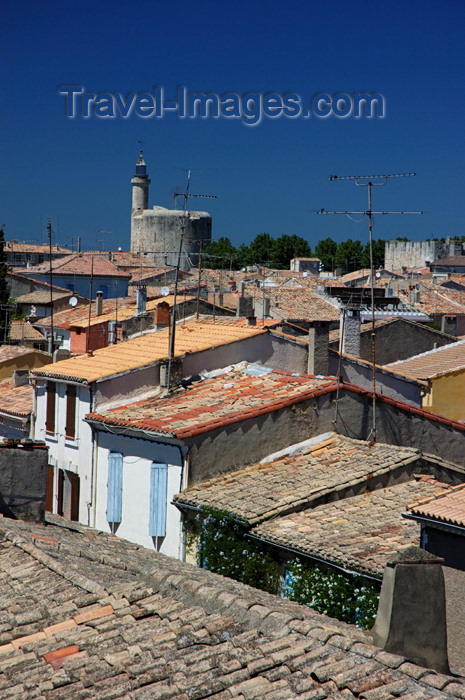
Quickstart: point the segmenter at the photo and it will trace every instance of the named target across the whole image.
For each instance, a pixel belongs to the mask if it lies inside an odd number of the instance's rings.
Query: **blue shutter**
[[[107,512],[106,514],[108,523],[120,523],[122,519],[122,488],[123,466],[123,457],[121,453],[115,453],[113,452],[109,454],[108,461],[107,501]]]
[[[150,508],[149,531],[149,535],[153,537],[164,537],[166,533],[167,490],[167,478],[168,468],[167,464],[157,463],[153,462],[151,465],[150,478]]]

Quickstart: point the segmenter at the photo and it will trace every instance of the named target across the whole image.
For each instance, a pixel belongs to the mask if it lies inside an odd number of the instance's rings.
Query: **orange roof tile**
[[[45,338],[43,334],[32,326],[29,322],[20,320],[13,320],[11,323],[9,337],[10,341],[45,341]]]
[[[307,375],[296,376],[255,365],[246,366],[196,383],[191,387],[166,398],[157,397],[104,412],[90,414],[88,418],[101,423],[128,427],[138,430],[151,431],[177,437],[181,439],[213,430],[219,427],[241,421],[271,412],[313,397],[317,391],[335,384],[334,378],[317,379]]]
[[[75,380],[86,384],[157,363],[168,357],[168,347],[169,329],[164,329],[157,332],[149,333],[139,337],[130,339],[122,343],[93,351],[93,356],[81,355],[55,363],[49,370],[43,369],[34,370],[33,375]],[[241,340],[248,337],[265,333],[266,329],[255,327],[242,327],[216,323],[192,322],[177,326],[175,340],[175,357],[181,357],[189,353],[193,353]]]
[[[465,367],[465,339],[415,356],[408,359],[385,365],[386,369],[412,376],[424,380],[448,373],[461,368]]]
[[[33,385],[27,384],[16,387],[12,378],[0,380],[0,413],[9,414],[22,417],[29,415],[33,408]]]
[[[60,258],[53,260],[51,265],[54,275],[90,275],[99,276],[130,277],[127,273],[122,272],[106,257],[84,253],[80,253]],[[50,269],[50,262],[47,262],[28,268],[28,277],[34,273],[48,273]]]
[[[408,510],[415,515],[431,518],[443,522],[457,525],[465,527],[465,485],[462,484],[453,488],[445,494],[436,494],[431,498],[409,505]]]

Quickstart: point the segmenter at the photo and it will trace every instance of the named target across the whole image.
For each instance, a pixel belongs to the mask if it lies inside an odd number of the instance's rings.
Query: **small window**
[[[56,386],[54,382],[47,382],[46,395],[46,433],[55,434],[56,391]]]
[[[167,473],[168,471],[167,464],[153,462],[151,466],[150,483],[150,508],[149,531],[149,535],[153,537],[164,537],[166,533],[167,494]]]
[[[66,416],[65,435],[67,438],[74,439],[75,437],[76,408],[76,387],[73,385],[68,385],[66,392]]]

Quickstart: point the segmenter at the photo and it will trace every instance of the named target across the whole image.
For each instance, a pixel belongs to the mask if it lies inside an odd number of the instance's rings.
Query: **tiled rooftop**
[[[43,334],[35,328],[29,322],[20,320],[12,320],[10,328],[9,337],[10,341],[31,341],[44,342],[45,338]]]
[[[101,255],[94,255],[86,253],[80,253],[66,256],[52,261],[52,270],[55,275],[59,274],[88,275],[92,274],[95,276],[129,277],[127,273],[119,271],[117,267],[106,257]],[[27,269],[29,273],[48,273],[50,269],[50,264],[48,261]]]
[[[28,384],[16,387],[15,386],[12,378],[0,380],[0,413],[10,414],[13,416],[27,416],[32,412],[33,406],[33,389],[32,385]]]
[[[192,387],[165,398],[155,398],[100,413],[89,414],[91,418],[106,425],[119,425],[184,438],[281,409],[312,397],[316,391],[335,384],[334,378],[318,379],[304,375],[295,376],[283,372],[273,371],[257,365],[248,365],[241,369],[227,372],[218,376],[194,383]]]
[[[449,490],[445,495],[436,495],[409,505],[409,511],[413,514],[441,521],[442,522],[465,527],[465,486],[461,485]]]
[[[123,540],[55,517],[56,525],[41,526],[12,520],[0,520],[0,583],[2,594],[2,622],[0,634],[0,695],[23,700],[85,700],[117,698],[121,700],[230,700],[353,699],[376,700],[396,698],[415,700],[462,698],[465,693],[463,678],[438,674],[374,647],[367,633],[316,613],[307,608],[131,544]]]
[[[385,365],[386,368],[396,372],[400,372],[417,378],[425,380],[429,378],[450,372],[456,369],[465,367],[465,339],[440,348],[414,356],[406,360],[396,362]]]
[[[375,576],[382,577],[386,562],[399,548],[410,545],[419,545],[419,528],[417,523],[403,518],[402,513],[411,499],[430,497],[439,493],[448,493],[452,488],[425,475],[412,480],[347,498],[267,521],[252,529],[251,533],[266,540],[302,553],[322,559],[343,568]]]
[[[21,346],[5,345],[0,345],[0,363],[24,356],[35,352],[39,352],[31,348]]]
[[[35,244],[10,241],[5,241],[4,248],[5,252],[20,252],[39,253],[47,255],[49,254],[50,250],[49,244]],[[60,247],[57,245],[52,245],[52,253],[72,253],[69,249]]]
[[[293,287],[265,288],[264,292],[262,288],[257,288],[253,285],[248,285],[246,289],[247,294],[253,296],[258,300],[262,300],[264,293],[266,298],[270,298],[270,308],[274,316],[284,319],[297,320],[320,320],[339,321],[340,315],[339,307],[315,293],[312,289],[304,287]]]
[[[99,380],[156,363],[168,357],[169,328],[130,339],[122,343],[93,351],[93,356],[82,355],[55,363],[50,370],[35,370],[34,374],[38,376],[73,379],[85,383]],[[223,324],[192,322],[176,326],[174,357],[182,357],[187,354],[213,348],[266,332],[266,329],[251,327],[245,328]]]
[[[419,301],[412,305],[418,310],[430,316],[447,314],[454,315],[465,315],[465,291],[450,290],[434,283],[421,280],[419,283]],[[401,301],[405,301],[403,295],[400,294]]]
[[[178,502],[196,508],[203,505],[227,511],[250,524],[256,523],[316,505],[319,499],[327,498],[330,493],[362,488],[369,478],[379,477],[407,464],[417,461],[420,454],[418,450],[378,443],[372,444],[333,434],[328,439],[306,447],[296,454],[282,456],[270,462],[261,462],[186,489],[174,498]]]
[[[51,295],[54,302],[59,300],[68,298],[72,296],[72,292],[68,291],[54,291],[50,295],[50,285],[47,289],[41,289],[16,297],[16,302],[22,304],[29,304],[33,305],[42,304],[50,304]]]

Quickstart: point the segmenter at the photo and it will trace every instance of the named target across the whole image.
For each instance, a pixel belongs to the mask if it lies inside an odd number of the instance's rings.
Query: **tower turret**
[[[132,185],[132,214],[138,210],[144,210],[148,209],[148,197],[150,181],[147,174],[147,170],[145,161],[143,157],[143,151],[141,150],[137,161],[135,174],[131,181]]]

